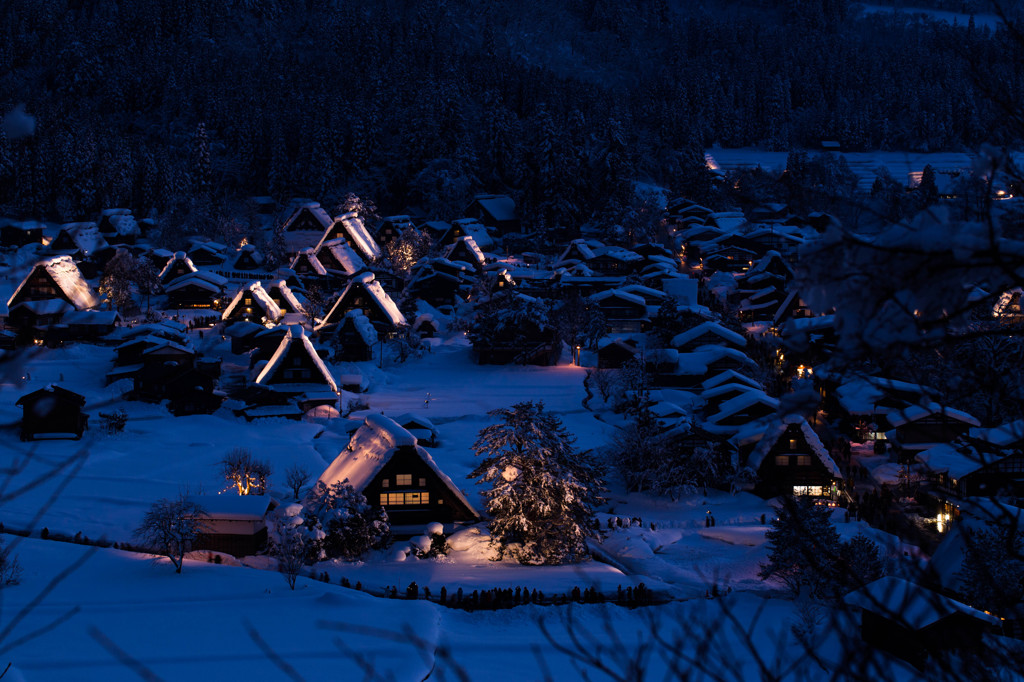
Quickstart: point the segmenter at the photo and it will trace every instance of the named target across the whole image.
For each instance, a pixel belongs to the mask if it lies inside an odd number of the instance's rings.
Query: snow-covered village
[[[267,680],[1015,680],[1024,677],[1024,149],[1021,91],[1024,3],[974,0],[760,2],[546,2],[215,0],[88,3],[9,0],[0,12],[0,680]]]

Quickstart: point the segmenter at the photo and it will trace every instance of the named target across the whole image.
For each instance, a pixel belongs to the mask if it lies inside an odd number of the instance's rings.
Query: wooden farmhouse
[[[197,271],[196,267],[184,251],[180,251],[175,253],[169,258],[164,267],[159,274],[159,279],[161,284],[166,285],[179,278]]]
[[[370,262],[375,261],[381,257],[381,252],[380,248],[356,212],[348,212],[336,218],[324,232],[316,247],[318,253],[324,243],[341,238],[363,259]]]
[[[239,321],[248,321],[262,324],[267,323],[276,323],[283,316],[283,311],[263,287],[259,281],[254,281],[239,290],[234,296],[221,315],[222,321],[228,324]]]
[[[42,341],[49,326],[60,323],[64,314],[73,310],[85,311],[95,308],[100,302],[70,256],[60,256],[36,264],[19,285],[8,301],[8,325],[19,331],[23,338],[32,337],[37,341]]]
[[[788,416],[772,421],[765,430],[761,439],[746,458],[746,464],[757,473],[757,482],[754,487],[755,494],[765,498],[788,495],[835,499],[843,483],[842,474],[817,435],[803,417]]]
[[[163,287],[167,297],[167,308],[172,309],[205,309],[220,310],[224,304],[226,296],[227,278],[208,271],[196,271],[175,279]]]
[[[649,322],[647,306],[645,301],[641,296],[618,289],[612,289],[592,295],[590,300],[604,316],[607,322],[609,333],[637,333],[643,331]]]
[[[947,443],[965,434],[973,427],[980,427],[980,421],[965,412],[931,403],[927,405],[912,405],[888,414],[888,420],[893,428],[886,433],[887,439],[907,454],[919,452],[939,443]]]
[[[270,281],[264,289],[271,299],[285,315],[295,314],[304,316],[307,314],[305,306],[291,286],[283,279]]]
[[[725,345],[741,350],[745,349],[747,344],[746,337],[715,322],[707,321],[673,337],[670,342],[671,346],[683,352],[693,351],[700,347],[707,345]]]
[[[398,328],[408,323],[392,299],[377,281],[372,273],[363,273],[350,279],[343,292],[316,329],[339,323],[345,314],[356,309],[362,310],[367,317],[379,332],[388,335],[394,334]]]
[[[346,482],[366,497],[369,502],[385,508],[394,530],[415,532],[415,528],[434,521],[445,524],[472,523],[479,520],[479,515],[453,481],[438,466],[429,453],[418,444],[417,437],[384,415],[370,414],[353,434],[349,443],[318,479],[327,486]]]
[[[464,262],[469,264],[474,267],[477,271],[482,271],[486,263],[486,259],[483,253],[472,236],[466,236],[459,238],[445,250],[444,257],[453,262]]]
[[[240,271],[249,271],[261,269],[263,267],[264,259],[262,255],[256,250],[254,245],[250,244],[245,244],[239,248],[235,255],[231,268]]]
[[[640,350],[636,341],[632,339],[612,338],[605,338],[598,343],[597,358],[597,365],[599,369],[616,369],[621,368],[631,361],[640,357]]]
[[[84,396],[54,385],[49,385],[44,388],[22,396],[15,404],[23,410],[20,434],[23,441],[41,438],[67,438],[80,439],[87,427],[88,417],[82,410],[86,401]]]
[[[846,596],[844,600],[847,605],[861,609],[861,636],[866,643],[884,650],[909,662],[922,671],[927,671],[930,657],[934,654],[946,654],[952,651],[971,651],[980,649],[985,632],[995,632],[1000,624],[998,617],[978,610],[919,585],[894,576],[885,576]]]
[[[643,257],[630,250],[619,247],[605,247],[596,251],[593,257],[587,261],[587,266],[598,274],[610,276],[625,276],[639,271],[644,261]]]
[[[192,245],[187,252],[189,260],[196,266],[207,266],[218,267],[224,264],[227,259],[225,252],[226,247],[222,245],[211,242],[200,242]]]
[[[397,240],[406,229],[414,228],[412,221],[408,215],[397,215],[393,216],[384,217],[377,229],[376,239],[379,244],[383,245],[391,242]]]
[[[515,201],[507,195],[480,194],[475,196],[473,200],[466,210],[465,215],[478,220],[486,226],[494,228],[502,235],[512,232],[518,232],[520,228],[520,221],[517,214]]]
[[[282,404],[293,400],[304,413],[322,408],[336,417],[340,390],[337,381],[320,356],[302,327],[298,325],[289,325],[274,354],[258,372],[253,388],[262,389],[263,397],[258,400],[263,404]]]
[[[289,254],[294,254],[305,248],[316,247],[327,230],[331,228],[335,221],[330,216],[317,202],[306,202],[298,205],[282,226],[285,248]]]
[[[335,357],[335,361],[357,362],[362,361],[369,361],[373,359],[373,348],[378,342],[379,338],[372,324],[361,310],[357,309],[348,312],[337,326],[334,332],[334,343],[341,348]]]

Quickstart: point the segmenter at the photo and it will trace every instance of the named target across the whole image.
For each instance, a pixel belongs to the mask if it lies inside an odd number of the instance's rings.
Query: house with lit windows
[[[780,495],[796,495],[835,499],[843,485],[842,473],[817,435],[805,419],[797,415],[789,415],[770,421],[757,443],[746,458],[746,465],[758,474],[754,493],[766,499]],[[740,452],[745,449],[741,443]]]
[[[416,528],[433,521],[449,525],[478,522],[479,515],[449,476],[442,471],[428,452],[418,444],[418,438],[389,417],[371,413],[352,436],[348,445],[320,476],[319,481],[329,486],[338,483],[347,483],[365,496],[368,502],[384,508],[396,533],[416,532]]]

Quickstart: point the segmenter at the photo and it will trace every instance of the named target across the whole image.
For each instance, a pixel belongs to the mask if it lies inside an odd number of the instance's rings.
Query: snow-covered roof
[[[762,391],[757,390],[753,390],[737,396],[724,402],[719,406],[719,410],[708,418],[708,423],[716,423],[726,418],[742,411],[758,403],[768,406],[774,410],[778,409],[779,403],[777,399],[769,396]]]
[[[195,286],[211,292],[218,293],[222,292],[228,281],[227,279],[215,273],[204,271],[195,271],[172,280],[169,284],[164,286],[164,291],[169,293],[188,286]]]
[[[327,486],[348,481],[358,492],[364,489],[390,460],[399,448],[410,448],[431,468],[453,495],[475,513],[471,504],[448,476],[441,470],[428,452],[417,444],[417,438],[390,418],[377,414],[369,414],[362,425],[355,431],[346,449],[340,453],[318,479]]]
[[[286,220],[283,226],[283,231],[288,231],[292,222],[305,210],[309,212],[321,225],[323,230],[328,229],[334,223],[329,215],[317,202],[307,202],[296,206],[294,213]]]
[[[756,363],[742,352],[734,348],[723,346],[707,345],[690,352],[680,352],[677,368],[678,373],[688,375],[702,375],[706,374],[710,365],[717,361],[727,358],[732,359],[743,365],[756,368]]]
[[[293,343],[300,343],[333,392],[338,393],[337,383],[323,361],[317,353],[305,331],[301,326],[291,325],[281,341],[275,353],[263,368],[256,380],[257,384],[266,385],[283,365],[285,359]]]
[[[896,621],[912,630],[920,630],[956,613],[961,613],[996,626],[1000,623],[998,617],[983,612],[937,593],[927,588],[894,576],[885,576],[848,595],[844,599],[845,603]]]
[[[174,265],[175,263],[180,261],[184,263],[190,272],[196,272],[198,269],[188,257],[186,253],[182,251],[178,251],[169,259],[159,274],[161,281]]]
[[[451,258],[452,254],[459,248],[460,243],[465,246],[476,260],[477,264],[484,264],[486,259],[483,253],[477,244],[476,240],[471,236],[463,236],[458,239],[445,250],[445,257]]]
[[[669,297],[665,292],[639,284],[631,284],[619,288],[622,291],[639,296],[646,300],[653,299],[656,301],[661,301]]]
[[[489,249],[493,248],[495,244],[486,226],[481,223],[473,220],[462,225],[462,228],[467,236],[472,237],[480,249]]]
[[[346,300],[351,289],[357,286],[362,286],[371,298],[393,325],[398,326],[407,324],[406,319],[393,300],[376,280],[373,272],[364,272],[350,279],[345,289],[330,311],[325,317],[325,319],[331,318],[333,311]]]
[[[740,383],[745,384],[753,388],[762,388],[757,381],[734,370],[724,370],[702,382],[701,387],[705,391],[725,383]]]
[[[294,311],[301,314],[305,314],[305,307],[298,299],[285,280],[283,279],[271,282],[267,288],[268,293],[272,292],[276,289],[280,295],[286,302],[289,308]],[[282,308],[283,314],[285,312]]]
[[[673,337],[669,344],[674,347],[679,348],[707,333],[711,333],[720,337],[724,340],[740,348],[744,348],[747,344],[747,340],[743,335],[728,329],[717,323],[712,321],[708,321],[700,324],[692,328]]]
[[[363,256],[371,260],[375,260],[381,256],[380,248],[377,244],[366,228],[362,220],[355,211],[344,214],[335,219],[335,223],[340,223],[345,231],[351,238]]]
[[[268,294],[259,281],[253,281],[246,286],[241,288],[235,295],[222,314],[222,319],[227,320],[235,310],[241,303],[246,291],[251,292],[254,303],[260,307],[264,312],[267,319],[273,322],[278,320],[283,315],[283,311],[279,307]]]
[[[496,221],[514,221],[516,218],[516,205],[514,200],[510,197],[506,195],[477,195],[475,199]]]
[[[196,503],[204,512],[207,518],[217,520],[261,520],[274,502],[272,497],[265,495],[244,495],[224,494],[222,495],[191,495],[187,496],[188,501]]]
[[[761,439],[748,458],[748,465],[756,471],[778,440],[786,431],[790,425],[797,424],[813,453],[832,475],[837,478],[843,478],[842,474],[818,436],[813,430],[805,418],[797,415],[786,415],[786,416],[772,420],[765,430]]]
[[[561,263],[567,260],[571,250],[577,251],[586,261],[594,257],[594,252],[585,239],[575,239],[568,245],[559,258],[557,262]]]
[[[18,296],[37,268],[43,268],[49,275],[67,299],[76,309],[81,310],[96,307],[99,302],[89,285],[70,256],[59,256],[36,264],[31,272],[22,281],[8,300],[8,306]]]
[[[351,324],[366,344],[370,346],[378,342],[378,336],[375,328],[362,310],[356,309],[348,312],[342,320],[342,326],[347,323]]]
[[[302,258],[306,258],[314,270],[318,275],[325,276],[327,271],[317,258],[314,247],[307,247],[299,251],[290,263],[290,268],[294,269],[298,262]]]
[[[1024,419],[1007,423],[997,427],[987,428],[971,428],[968,435],[972,438],[983,441],[998,447],[1006,447],[1014,444],[1024,439]]]
[[[351,248],[343,237],[322,242],[315,253],[319,254],[325,250],[329,252],[333,257],[341,266],[346,275],[353,275],[367,267],[363,260],[356,251]],[[319,259],[319,255],[317,255],[318,262],[322,265],[323,261]]]
[[[976,418],[965,412],[951,408],[942,406],[934,402],[924,405],[912,405],[889,413],[888,420],[894,428],[934,415],[942,415],[952,420],[966,423],[976,427],[980,427],[980,423]]]
[[[590,298],[591,300],[597,302],[610,298],[614,298],[646,307],[646,302],[643,297],[628,292],[622,289],[610,289],[594,294]]]
[[[61,229],[65,230],[73,240],[77,248],[85,255],[90,255],[101,249],[108,248],[109,246],[95,222],[80,222],[63,225]]]
[[[141,230],[134,216],[129,212],[110,216],[110,222],[118,236],[136,236],[141,234]]]
[[[957,479],[979,469],[987,463],[993,461],[995,457],[985,457],[970,447],[967,452],[962,452],[952,445],[947,443],[942,443],[917,453],[916,458],[928,471],[936,473],[946,472],[950,478]]]

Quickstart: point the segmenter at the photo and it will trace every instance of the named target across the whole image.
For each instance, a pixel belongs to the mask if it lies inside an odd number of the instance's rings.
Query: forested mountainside
[[[154,208],[170,221],[212,216],[231,200],[254,194],[305,195],[328,201],[351,190],[374,198],[384,212],[418,204],[437,217],[452,217],[474,191],[510,192],[534,225],[574,224],[629,202],[631,179],[644,177],[700,197],[704,145],[818,148],[821,140],[838,140],[845,149],[959,149],[987,141],[1008,142],[996,98],[1019,102],[1022,46],[1004,29],[959,25],[896,13],[867,13],[845,0],[697,3],[662,0],[491,0],[344,0],[124,0],[108,2],[9,0],[0,6],[0,112],[21,111],[35,122],[34,135],[21,135],[14,125],[0,142],[0,209],[22,217],[74,220],[113,205],[130,205],[142,216]],[[918,4],[973,12],[979,3],[945,1]]]

